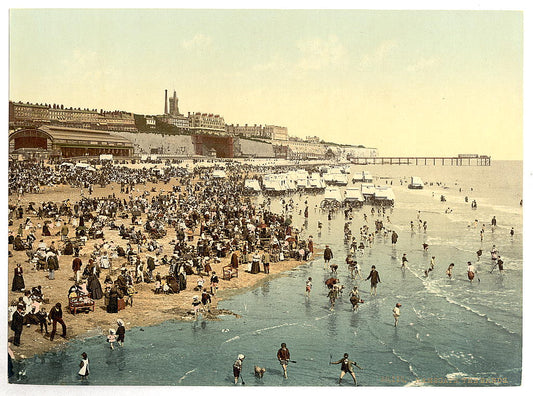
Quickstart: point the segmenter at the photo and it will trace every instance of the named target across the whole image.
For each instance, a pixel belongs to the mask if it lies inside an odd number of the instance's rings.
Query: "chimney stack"
[[[165,88],[165,102],[164,113],[165,115],[168,114],[168,104],[167,91]]]

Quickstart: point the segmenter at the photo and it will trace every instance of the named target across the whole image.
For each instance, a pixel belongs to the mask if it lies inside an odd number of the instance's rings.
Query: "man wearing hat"
[[[242,369],[242,365],[244,358],[245,360],[245,355],[239,353],[238,358],[234,363],[233,365],[234,383],[237,384]]]
[[[14,332],[13,345],[18,346],[20,346],[20,339],[23,328],[24,316],[24,306],[18,304],[17,309],[13,314],[11,324],[11,328]]]
[[[403,306],[399,303],[397,303],[393,309],[394,325],[394,327],[397,327],[399,316],[400,318],[400,307]]]
[[[58,302],[50,311],[49,316],[49,317],[51,321],[52,319],[53,327],[52,331],[50,335],[50,341],[53,341],[55,335],[57,330],[57,323],[60,323],[62,327],[62,333],[61,337],[66,338],[67,328],[62,318],[62,312],[61,303]]]
[[[324,252],[324,269],[326,269],[326,271],[329,267],[329,261],[333,258],[333,254],[331,248],[330,250],[329,245],[326,245]]]

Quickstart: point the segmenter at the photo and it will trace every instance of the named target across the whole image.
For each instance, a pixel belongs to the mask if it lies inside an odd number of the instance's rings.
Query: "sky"
[[[286,126],[291,136],[318,136],[327,141],[377,148],[381,156],[454,156],[460,153],[490,154],[494,159],[522,159],[523,103],[523,13],[519,11],[300,10],[188,9],[12,9],[9,14],[9,100],[36,103],[56,103],[74,107],[129,111],[140,114],[162,114],[164,109],[164,90],[176,91],[181,113],[200,111],[222,115],[228,124],[270,124]]]

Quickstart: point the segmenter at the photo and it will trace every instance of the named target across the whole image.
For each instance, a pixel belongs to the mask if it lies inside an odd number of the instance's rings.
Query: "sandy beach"
[[[63,309],[63,318],[67,326],[67,339],[60,338],[61,327],[58,323],[58,333],[53,341],[41,333],[38,325],[25,326],[21,338],[21,346],[10,346],[17,359],[28,357],[62,347],[72,339],[100,334],[107,334],[108,328],[116,328],[116,319],[123,319],[127,330],[133,327],[149,326],[171,320],[195,321],[192,311],[192,296],[202,294],[193,290],[197,283],[198,275],[187,276],[187,289],[177,294],[154,294],[154,283],[139,283],[135,285],[137,293],[133,296],[133,304],[115,314],[107,313],[103,298],[96,301],[94,312],[71,314],[68,310],[68,290],[74,283],[72,267],[73,255],[59,256],[60,269],[56,271],[54,280],[47,279],[48,271],[37,271],[32,269],[25,251],[14,251],[9,244],[9,249],[14,255],[9,258],[8,281],[9,292],[8,299],[9,304],[24,294],[11,291],[13,273],[17,263],[21,262],[26,289],[41,285],[48,303],[43,305],[48,312],[56,302],[61,302]],[[282,275],[283,272],[302,264],[300,261],[288,260],[270,264],[270,274],[251,274],[239,268],[239,276],[228,281],[222,279],[222,267],[229,264],[229,256],[211,266],[220,278],[219,289],[212,301],[211,313],[203,313],[209,320],[216,320],[218,314],[230,312],[217,309],[217,303],[227,297],[254,287],[265,280]],[[25,194],[18,203],[26,208],[30,202],[40,203],[49,201],[58,202],[68,199],[73,203],[81,198],[81,189],[62,185],[47,189],[41,194]],[[157,192],[152,192],[148,198],[163,191],[172,191],[172,186],[179,182],[173,178],[169,184],[160,184],[148,183],[136,186],[133,196],[137,196],[156,187]],[[95,185],[92,197],[106,197],[114,193],[119,198],[127,198],[126,194],[120,193],[120,186],[114,183],[103,188]],[[95,243],[102,243],[101,239],[89,239],[80,252],[83,268],[87,263]],[[56,246],[61,246],[60,236],[55,235],[60,230],[54,226],[51,237],[42,237],[39,229],[35,231],[36,239],[35,246],[42,238],[48,246],[53,240]],[[168,229],[167,235],[157,241],[163,245],[163,254],[171,255],[173,246],[169,242],[175,238],[175,231]],[[128,241],[121,238],[116,230],[110,230],[106,227],[104,231],[105,239],[113,241],[117,246],[125,246]],[[30,216],[34,225],[42,224],[45,219],[39,220],[36,216],[25,213],[22,220],[13,219],[13,225],[8,228],[16,234],[20,223]],[[113,278],[118,275],[117,269],[123,266],[131,268],[124,257],[112,260]],[[165,276],[168,271],[167,266],[158,266],[154,272]],[[103,288],[103,281],[111,269],[102,269],[100,280]],[[17,204],[17,196],[9,196],[9,205]],[[117,225],[131,223],[130,219],[117,219]],[[199,236],[197,228],[194,232],[194,244]],[[74,227],[69,225],[70,235],[74,235]],[[8,328],[9,341],[14,333]],[[209,285],[209,277],[204,276],[205,284]],[[142,251],[140,258],[144,259],[146,252]],[[142,214],[143,223],[146,215]],[[24,231],[25,238],[29,231]]]

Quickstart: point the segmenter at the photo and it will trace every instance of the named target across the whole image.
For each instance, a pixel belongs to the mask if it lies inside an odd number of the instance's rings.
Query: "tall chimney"
[[[165,102],[164,113],[165,115],[168,114],[168,104],[167,91],[165,88]]]
[[[178,115],[178,110],[177,101],[176,92],[174,89],[173,99],[173,103],[172,114],[176,116]]]

